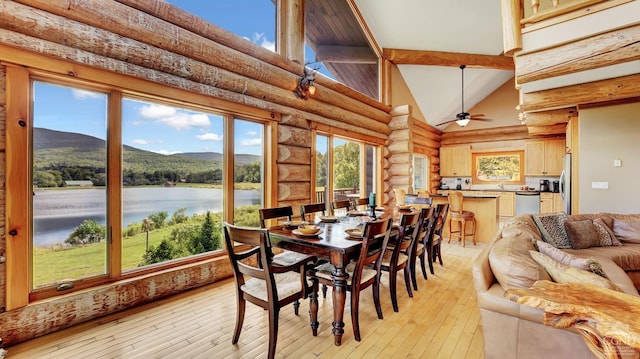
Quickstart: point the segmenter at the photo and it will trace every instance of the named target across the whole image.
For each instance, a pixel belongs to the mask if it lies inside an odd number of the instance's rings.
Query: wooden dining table
[[[346,299],[346,289],[348,275],[345,271],[345,267],[352,259],[356,259],[361,248],[361,241],[348,236],[345,231],[363,224],[369,217],[364,216],[365,212],[360,216],[340,217],[336,223],[328,223],[316,221],[322,232],[315,236],[300,236],[293,233],[294,228],[290,228],[284,225],[276,226],[269,228],[270,239],[273,246],[326,259],[335,267],[335,272],[332,273],[333,287],[332,295],[334,319],[333,324],[334,345],[340,346],[344,330],[344,323],[343,319]]]

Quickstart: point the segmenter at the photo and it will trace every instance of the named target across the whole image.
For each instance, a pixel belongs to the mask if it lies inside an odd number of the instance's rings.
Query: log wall
[[[5,165],[6,147],[5,134],[6,112],[6,105],[7,101],[6,92],[6,68],[0,65],[0,313],[5,311],[6,273],[6,239],[5,234],[6,230],[5,217]]]
[[[383,203],[387,205],[391,203],[393,199],[392,189],[397,188],[403,189],[409,193],[414,193],[413,172],[413,154],[421,154],[427,156],[430,164],[428,176],[430,180],[428,185],[432,194],[436,193],[439,182],[439,152],[441,132],[423,121],[415,119],[411,115],[412,110],[409,105],[395,107],[391,112],[392,118],[389,126],[392,131],[386,147],[384,169],[385,173],[384,194]]]

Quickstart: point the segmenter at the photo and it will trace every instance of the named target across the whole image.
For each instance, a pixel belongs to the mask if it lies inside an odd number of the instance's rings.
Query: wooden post
[[[304,11],[304,0],[278,0],[276,6],[278,13],[277,15],[279,20],[277,26],[278,37],[276,43],[277,52],[285,56],[289,59],[300,64],[305,64],[304,44],[305,22]]]
[[[502,0],[502,7],[503,41],[503,46],[504,54],[508,56],[513,56],[514,52],[522,49],[522,38],[520,20],[523,16],[523,11],[520,0]]]

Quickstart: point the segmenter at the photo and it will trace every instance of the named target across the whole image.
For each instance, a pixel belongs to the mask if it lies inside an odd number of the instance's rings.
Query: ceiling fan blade
[[[480,121],[484,121],[489,122],[493,121],[493,119],[480,117],[475,117],[477,116],[473,115],[470,118],[470,120]]]
[[[473,117],[484,117],[487,115],[481,114],[474,114],[469,116]]]
[[[443,125],[446,124],[452,123],[456,121],[461,120],[457,118],[455,119],[453,119],[447,120],[436,125],[437,126]]]

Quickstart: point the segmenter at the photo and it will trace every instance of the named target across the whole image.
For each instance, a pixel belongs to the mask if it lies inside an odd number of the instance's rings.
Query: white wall
[[[625,213],[640,213],[640,101],[636,103],[579,110],[579,168],[578,172],[579,188],[578,192],[580,213],[610,212]],[[608,182],[608,189],[592,189],[592,182]],[[622,167],[615,167],[613,162],[617,159],[621,160]]]

